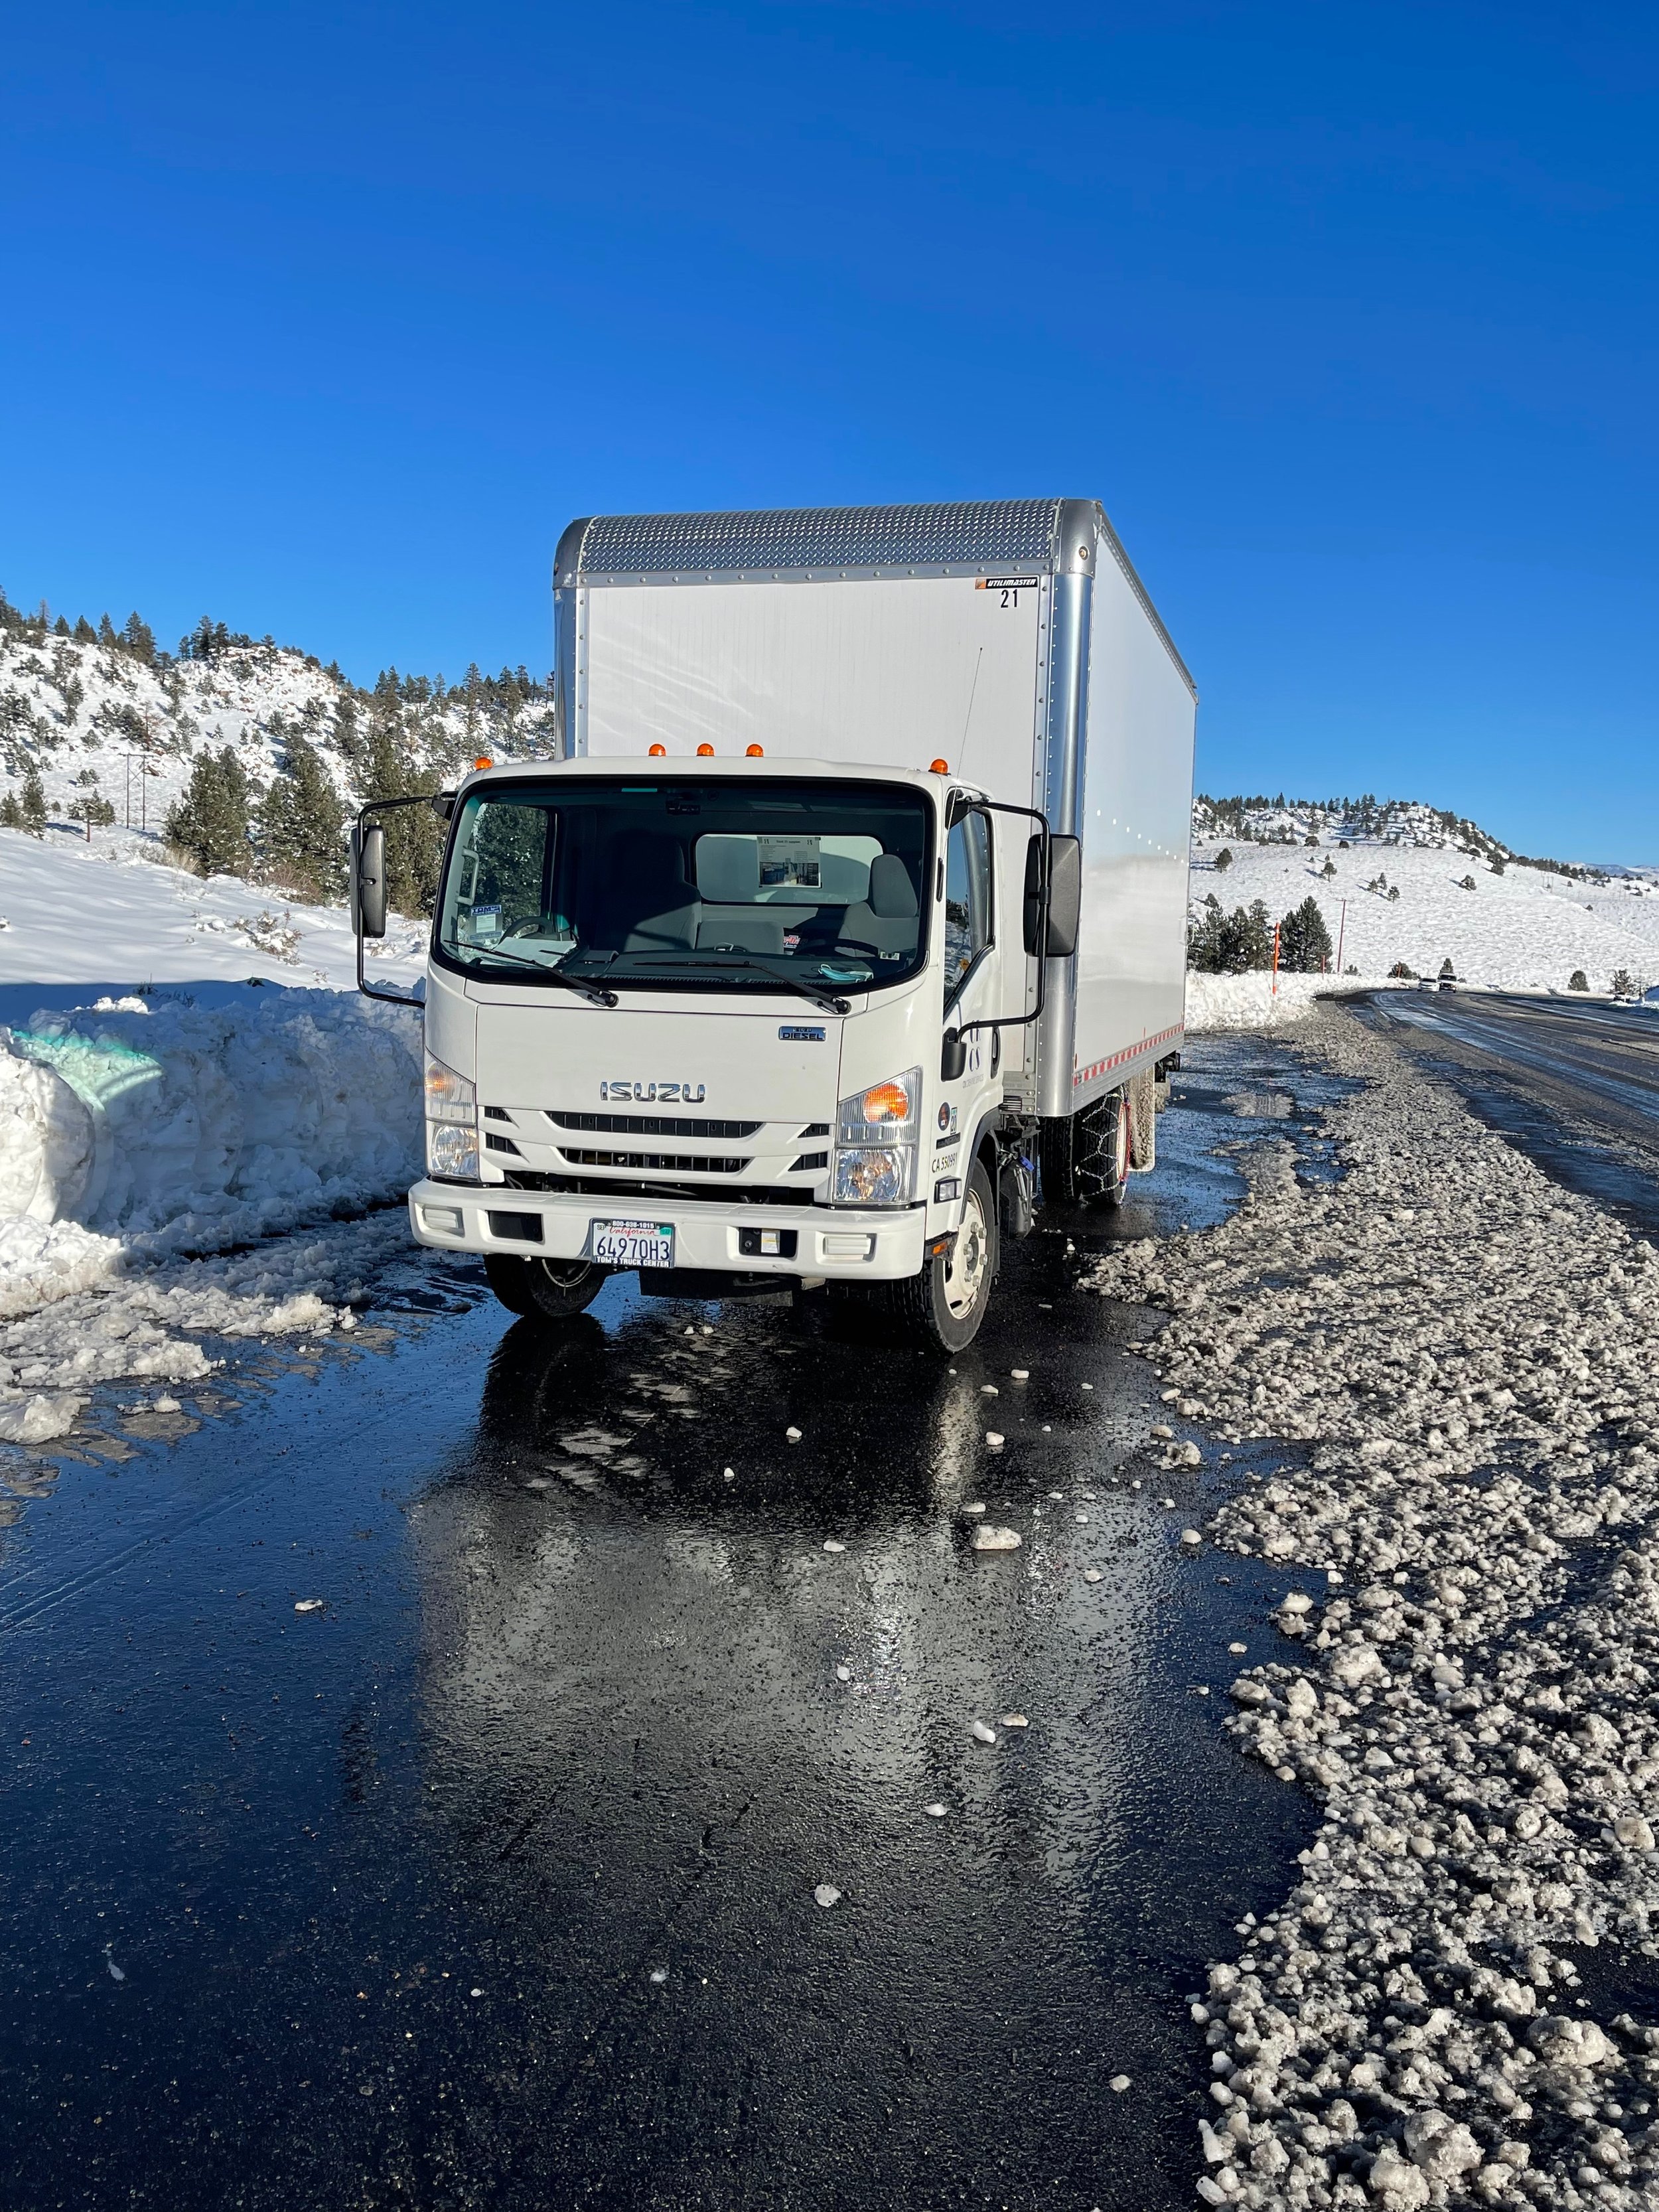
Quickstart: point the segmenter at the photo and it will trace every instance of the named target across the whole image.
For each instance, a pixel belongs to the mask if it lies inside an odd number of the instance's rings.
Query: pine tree
[[[1230,849],[1224,847],[1216,854],[1213,866],[1217,872],[1224,872],[1233,865],[1233,856]]]
[[[44,838],[47,818],[46,801],[38,769],[31,763],[25,772],[20,798],[21,825],[29,835]]]
[[[1331,940],[1316,898],[1310,895],[1302,904],[1283,917],[1279,928],[1279,967],[1291,972],[1321,972],[1328,968],[1334,953]]]
[[[266,865],[316,897],[325,900],[340,896],[345,889],[344,808],[314,749],[295,732],[286,736],[284,764],[257,811],[258,839]]]
[[[20,831],[25,827],[21,809],[16,794],[9,788],[0,797],[0,827]]]
[[[1229,916],[1212,896],[1199,920],[1188,927],[1188,965],[1197,971],[1216,973],[1243,973],[1267,967],[1271,957],[1272,933],[1266,905],[1258,899],[1248,908],[1240,906]]]
[[[248,780],[234,754],[228,746],[217,753],[204,752],[198,756],[186,791],[167,815],[163,830],[168,842],[190,856],[204,873],[246,874],[250,860]]]
[[[1586,974],[1583,969],[1574,969],[1571,975],[1567,987],[1570,991],[1586,994],[1590,988]]]
[[[100,618],[97,633],[99,642],[107,647],[117,647],[120,641],[108,613],[105,612]]]
[[[97,640],[97,632],[83,614],[77,617],[72,634],[75,640],[82,643],[95,643]]]
[[[155,645],[153,632],[135,611],[131,613],[121,634],[122,641],[130,653],[146,665],[153,665],[155,659]]]

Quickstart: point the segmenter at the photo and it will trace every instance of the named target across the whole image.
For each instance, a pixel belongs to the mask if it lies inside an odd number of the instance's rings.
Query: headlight
[[[428,1172],[453,1179],[479,1180],[479,1154],[475,1085],[428,1053],[425,1056],[424,1098]]]
[[[882,1081],[839,1103],[832,1202],[866,1206],[906,1204],[913,1194],[922,1071],[918,1067]]]
[[[860,1205],[887,1205],[903,1202],[909,1194],[911,1152],[909,1147],[883,1149],[865,1148],[837,1152],[833,1197],[836,1202]]]

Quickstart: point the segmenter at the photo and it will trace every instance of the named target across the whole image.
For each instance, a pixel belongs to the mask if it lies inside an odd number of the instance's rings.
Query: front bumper
[[[676,1266],[688,1269],[777,1273],[782,1279],[898,1279],[917,1275],[923,1265],[927,1208],[871,1209],[736,1206],[632,1196],[617,1199],[427,1181],[419,1182],[408,1195],[411,1228],[417,1241],[434,1249],[567,1260],[584,1256],[594,1220],[649,1218],[674,1225]],[[741,1249],[740,1232],[763,1230],[794,1232],[797,1249],[790,1257],[758,1255]],[[541,1238],[497,1233],[497,1225],[522,1225],[526,1215],[539,1218]]]

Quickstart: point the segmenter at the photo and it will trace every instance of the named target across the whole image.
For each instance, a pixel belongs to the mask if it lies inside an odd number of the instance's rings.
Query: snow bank
[[[1261,1178],[1240,1214],[1214,1231],[1119,1247],[1092,1270],[1092,1288],[1166,1307],[1170,1323],[1148,1346],[1179,1416],[1241,1439],[1285,1439],[1287,1463],[1238,1484],[1211,1525],[1219,1545],[1263,1563],[1283,1642],[1234,1683],[1232,1729],[1281,1780],[1314,1793],[1326,1816],[1289,1898],[1249,1928],[1243,1956],[1215,1964],[1194,2018],[1215,2053],[1217,2109],[1200,2130],[1206,2201],[1282,2212],[1371,2202],[1382,2212],[1444,2205],[1649,2208],[1659,2202],[1659,2029],[1618,2008],[1659,1961],[1659,1711],[1653,1689],[1659,1633],[1658,1253],[1589,1200],[1565,1194],[1382,1036],[1333,1020],[1320,1042],[1357,1090],[1328,1113],[1346,1174],[1337,1186]],[[1578,1961],[1606,1945],[1615,1959],[1601,1988]]]
[[[242,993],[234,1003],[205,1008],[184,1000],[125,998],[70,1012],[41,1010],[22,1025],[0,1030],[0,1316],[85,1289],[119,1271],[131,1256],[212,1250],[395,1199],[419,1173],[419,1018],[400,1008],[319,990]]]
[[[1187,981],[1186,1026],[1188,1031],[1280,1028],[1305,1019],[1319,998],[1401,987],[1383,978],[1280,973],[1274,993],[1271,974],[1263,970],[1238,975],[1217,975],[1189,971]]]

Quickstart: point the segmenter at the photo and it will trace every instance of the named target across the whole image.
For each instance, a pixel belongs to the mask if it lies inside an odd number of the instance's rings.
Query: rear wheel
[[[896,1321],[910,1341],[926,1350],[945,1354],[958,1352],[974,1340],[984,1318],[998,1267],[1000,1250],[995,1200],[989,1177],[981,1162],[975,1161],[970,1170],[962,1223],[950,1250],[929,1260],[917,1276],[879,1286],[879,1302]]]
[[[1045,1200],[1121,1207],[1127,1194],[1131,1154],[1132,1126],[1127,1094],[1119,1091],[1091,1103],[1070,1117],[1043,1124],[1042,1150]]]
[[[583,1311],[597,1296],[611,1270],[581,1260],[527,1259],[498,1254],[485,1255],[485,1272],[495,1295],[507,1310],[518,1315],[548,1321],[561,1321]]]

